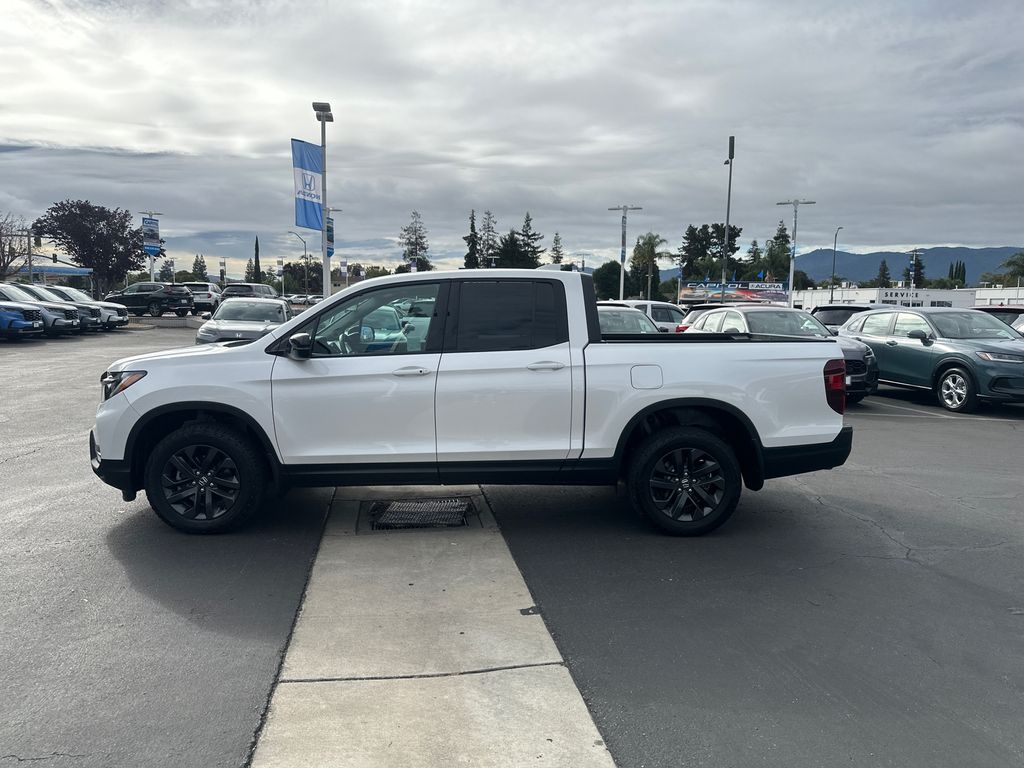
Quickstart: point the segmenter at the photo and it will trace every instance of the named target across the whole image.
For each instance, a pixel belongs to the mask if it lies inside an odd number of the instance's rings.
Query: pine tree
[[[882,259],[879,265],[878,273],[874,281],[876,287],[883,288],[887,288],[891,287],[891,275],[886,260]]]
[[[766,278],[775,281],[788,281],[789,262],[791,257],[791,241],[784,222],[780,220],[775,234],[771,240],[765,257],[766,263]]]
[[[254,262],[252,258],[250,258],[247,263],[245,270],[244,277],[244,281],[249,283],[256,282],[254,277],[255,273],[255,269]]]
[[[478,269],[480,266],[480,239],[476,229],[475,216],[475,210],[471,210],[469,234],[462,238],[467,244],[467,252],[465,256],[464,265],[465,269]]]
[[[206,263],[203,255],[197,254],[194,259],[191,272],[195,280],[199,282],[208,282],[209,280]]]
[[[495,258],[498,247],[498,237],[496,233],[497,222],[491,211],[485,210],[484,216],[481,224],[480,235],[480,252],[481,266],[485,268],[492,266],[491,261]]]
[[[710,257],[711,245],[711,235],[710,228],[706,224],[698,228],[693,225],[689,225],[686,230],[676,256],[677,263],[681,271],[682,280],[698,280],[703,279],[704,275],[701,264],[706,262]]]
[[[417,271],[428,271],[434,268],[427,255],[429,248],[426,230],[419,212],[414,210],[409,224],[400,229],[399,242],[403,249],[404,264],[396,269],[396,273],[410,271],[410,266],[415,259]]]
[[[508,233],[500,238],[496,254],[497,266],[504,268],[529,268],[532,262],[531,258],[524,248],[521,239],[520,233],[511,228]]]
[[[550,254],[551,252],[551,264],[563,264],[564,252],[560,234],[556,231],[554,234]]]
[[[159,271],[158,278],[161,282],[173,282],[175,274],[174,266],[172,260],[163,261]]]
[[[545,236],[533,230],[532,223],[532,218],[527,210],[522,227],[519,233],[520,246],[523,252],[526,256],[526,262],[531,268],[535,268],[540,265],[540,258],[546,249],[540,247],[540,242]]]
[[[253,277],[251,282],[262,282],[264,278],[260,263],[260,252],[258,236],[256,236],[254,249],[253,272]]]

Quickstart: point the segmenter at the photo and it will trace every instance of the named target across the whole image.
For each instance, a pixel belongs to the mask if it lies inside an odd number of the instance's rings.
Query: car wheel
[[[148,314],[153,317],[159,317],[164,313],[160,306],[159,302],[151,302],[147,308]]]
[[[968,413],[977,409],[978,401],[975,385],[969,373],[960,368],[951,368],[943,372],[938,382],[936,390],[939,402],[943,407],[950,411],[960,413]]]
[[[176,310],[175,313],[177,317],[182,318],[186,317],[188,314],[188,310]]]
[[[677,427],[655,433],[641,444],[630,464],[627,481],[633,506],[658,528],[672,535],[693,536],[704,534],[720,526],[732,515],[739,501],[742,479],[740,468],[734,452],[727,444],[706,430],[692,427]]]
[[[253,515],[258,508],[263,494],[265,469],[256,450],[250,441],[231,429],[217,423],[201,423],[183,426],[162,439],[151,453],[145,471],[145,490],[151,506],[159,517],[170,526],[189,533],[219,533],[238,526]]]
[[[864,400],[867,395],[866,393],[857,393],[853,394],[846,394],[846,403],[849,405],[857,404]]]

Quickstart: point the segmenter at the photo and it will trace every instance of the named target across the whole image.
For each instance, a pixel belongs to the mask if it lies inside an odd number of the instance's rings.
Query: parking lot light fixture
[[[794,219],[792,243],[792,249],[789,268],[789,305],[792,309],[794,305],[794,289],[795,265],[797,242],[797,231],[798,209],[800,205],[811,205],[816,204],[816,201],[802,200],[794,198],[793,200],[777,202],[776,205],[792,205],[794,212]]]
[[[621,240],[620,263],[620,282],[619,301],[623,300],[624,296],[625,255],[626,247],[626,238],[627,216],[628,211],[638,211],[643,209],[641,207],[623,205],[609,208],[609,211],[622,211],[621,224]]]
[[[833,251],[832,269],[832,273],[830,285],[830,292],[829,303],[831,304],[833,300],[833,293],[835,282],[836,260],[836,254],[838,232],[844,228],[840,225],[835,231]]]
[[[322,294],[326,300],[331,294],[331,283],[329,259],[327,253],[327,219],[329,214],[327,190],[326,124],[334,120],[330,104],[325,102],[313,102],[312,106],[317,120],[321,125],[322,199],[321,203],[322,211],[322,272],[323,276],[322,283]]]

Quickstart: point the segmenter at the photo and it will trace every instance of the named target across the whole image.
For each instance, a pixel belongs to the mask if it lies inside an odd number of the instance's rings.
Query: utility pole
[[[624,286],[625,264],[627,216],[628,211],[638,211],[643,209],[640,207],[624,205],[615,207],[609,207],[608,211],[622,211],[621,226],[621,240],[620,263],[620,291],[619,300],[624,300]]]
[[[724,164],[729,166],[727,201],[727,211],[725,221],[724,243],[723,248],[722,271],[722,280],[721,301],[725,301],[727,270],[727,266],[729,254],[731,193],[731,185],[734,162],[734,136],[729,136],[729,142],[728,157]]]
[[[920,249],[915,247],[909,251],[911,258],[911,267],[909,276],[910,278],[910,288],[917,288],[917,265]]]
[[[794,219],[792,245],[792,250],[789,268],[789,305],[792,309],[794,305],[794,298],[793,294],[794,290],[795,262],[796,257],[798,209],[800,205],[811,205],[816,204],[816,201],[794,199],[789,201],[776,202],[777,205],[792,205],[794,212]]]
[[[833,300],[833,295],[835,280],[837,240],[839,231],[844,228],[840,226],[835,230],[833,252],[832,269],[832,273],[830,285],[830,292],[829,303],[831,304]]]

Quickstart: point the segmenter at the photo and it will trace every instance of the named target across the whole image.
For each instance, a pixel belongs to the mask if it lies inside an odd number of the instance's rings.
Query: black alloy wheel
[[[258,508],[263,494],[265,467],[250,440],[224,425],[209,422],[185,425],[161,440],[150,454],[145,473],[145,488],[150,505],[162,520],[177,529],[192,533],[217,533],[233,528],[252,515]]]
[[[661,530],[675,535],[694,536],[709,532],[726,521],[738,505],[742,480],[739,464],[732,449],[724,442],[704,429],[693,427],[676,427],[657,432],[642,443],[631,464],[628,479],[633,505]]]
[[[154,301],[155,302],[150,302],[147,308],[148,313],[153,317],[159,317],[164,313],[159,303]]]

